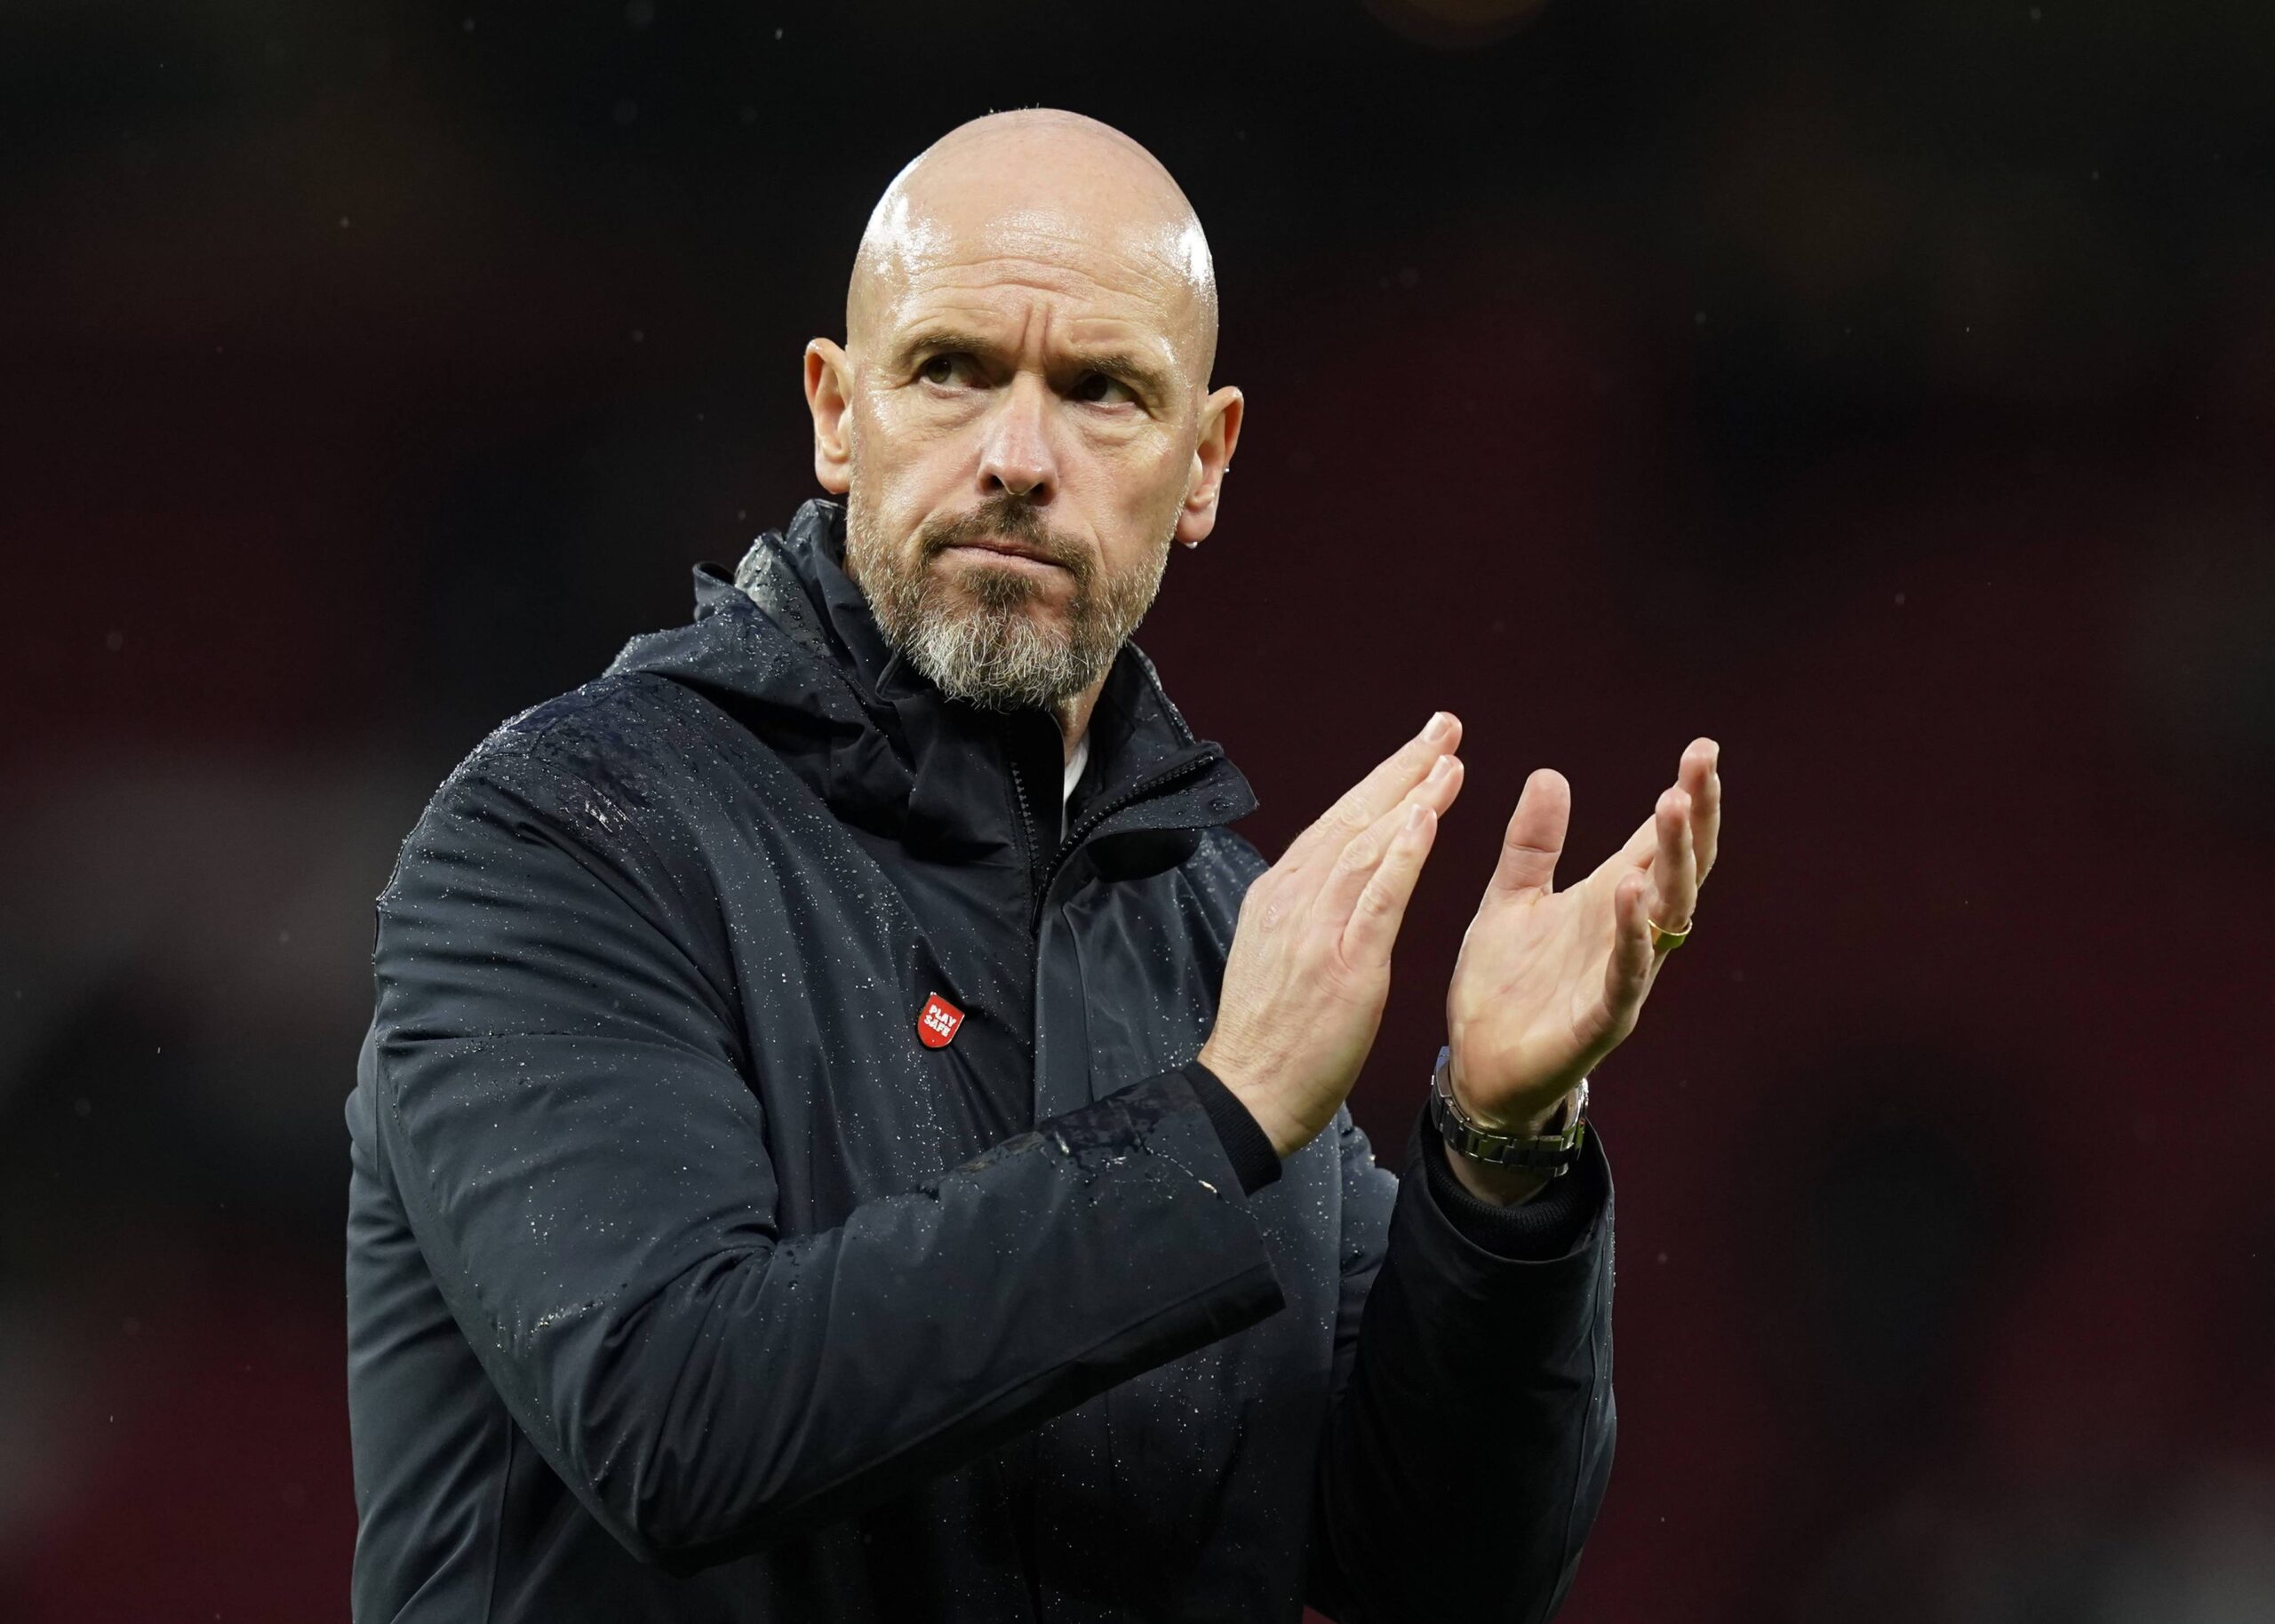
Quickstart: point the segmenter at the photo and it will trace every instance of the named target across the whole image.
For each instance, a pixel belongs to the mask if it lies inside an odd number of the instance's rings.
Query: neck
[[[1102,675],[1084,690],[1060,702],[1053,709],[1053,714],[1061,732],[1064,760],[1071,762],[1077,745],[1082,737],[1101,693],[1106,679]]]

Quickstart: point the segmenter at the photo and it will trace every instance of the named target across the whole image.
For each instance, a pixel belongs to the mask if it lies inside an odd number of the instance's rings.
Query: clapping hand
[[[1700,890],[1716,859],[1721,807],[1718,744],[1699,737],[1682,754],[1676,780],[1623,847],[1569,890],[1553,888],[1571,812],[1570,786],[1560,773],[1545,768],[1530,774],[1509,824],[1495,872],[1465,936],[1448,993],[1449,1080],[1462,1108],[1487,1126],[1525,1135],[1546,1132],[1569,1092],[1631,1032],[1668,953],[1691,925]],[[1536,1176],[1480,1166],[1456,1156],[1453,1167],[1473,1189],[1502,1200],[1520,1198],[1540,1185]]]

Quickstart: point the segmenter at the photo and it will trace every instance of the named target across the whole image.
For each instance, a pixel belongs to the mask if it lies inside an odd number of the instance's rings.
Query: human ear
[[[1222,485],[1239,438],[1244,410],[1244,399],[1239,389],[1226,386],[1213,392],[1202,404],[1200,432],[1185,496],[1177,519],[1176,538],[1188,546],[1197,546],[1213,529]]]
[[[818,482],[832,495],[843,495],[850,489],[851,464],[850,423],[848,419],[850,363],[841,346],[818,337],[809,343],[804,353],[804,391],[814,426],[814,468]]]

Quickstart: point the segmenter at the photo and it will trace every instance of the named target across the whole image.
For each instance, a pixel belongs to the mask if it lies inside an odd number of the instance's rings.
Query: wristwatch
[[[1540,1136],[1523,1136],[1499,1132],[1482,1126],[1465,1111],[1453,1095],[1449,1076],[1449,1046],[1441,1048],[1431,1081],[1431,1118],[1450,1150],[1483,1164],[1530,1170],[1552,1177],[1560,1176],[1578,1162],[1585,1141],[1588,1081],[1584,1078],[1568,1097],[1561,1132]]]

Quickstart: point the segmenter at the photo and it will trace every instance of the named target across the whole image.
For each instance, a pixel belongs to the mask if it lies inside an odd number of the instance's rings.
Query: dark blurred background
[[[14,1621],[339,1618],[353,1531],[342,1369],[343,1102],[369,1000],[370,904],[426,794],[495,721],[596,673],[628,634],[685,618],[692,561],[730,558],[812,491],[799,348],[841,328],[844,273],[874,196],[929,139],[991,107],[1061,104],[1122,125],[1176,171],[1208,224],[1224,289],[1219,379],[1245,386],[1250,418],[1216,538],[1175,565],[1142,638],[1201,731],[1225,740],[1265,801],[1247,830],[1270,853],[1433,706],[1463,712],[1472,776],[1409,919],[1391,1015],[1354,1108],[1380,1143],[1402,1145],[1439,1037],[1438,993],[1524,773],[1546,763],[1572,777],[1582,872],[1633,827],[1696,733],[1724,742],[1729,829],[1699,930],[1598,1092],[1620,1190],[1619,1465],[1567,1619],[2221,1622],[2275,1617],[2275,1138],[2268,1051],[2275,857],[2275,7],[2083,0],[1627,0],[765,5],[12,3],[0,21],[0,1616]]]

